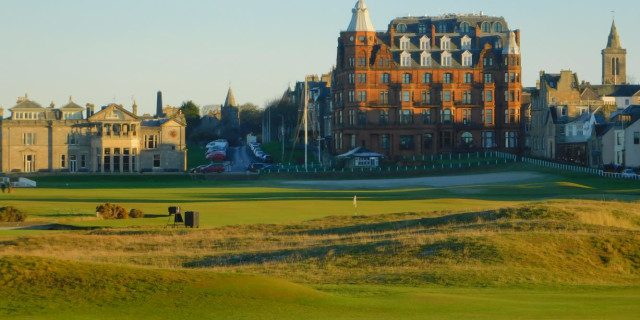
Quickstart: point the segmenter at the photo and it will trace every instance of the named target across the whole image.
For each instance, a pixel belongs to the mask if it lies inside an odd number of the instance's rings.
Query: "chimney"
[[[94,113],[94,105],[89,103],[87,103],[86,106],[86,113],[87,119],[93,115]]]
[[[520,29],[518,29],[516,30],[515,31],[516,42],[519,46],[520,44]]]
[[[392,24],[389,25],[390,43],[390,48],[393,48],[395,40],[394,41],[395,36],[395,32],[394,28]]]
[[[132,112],[136,117],[137,115],[138,107],[136,102],[134,99],[134,103],[132,107]]]
[[[475,48],[480,48],[480,32],[481,28],[480,25],[476,25],[475,30]]]
[[[435,48],[436,46],[436,29],[435,25],[432,24],[431,27],[431,48]]]
[[[163,106],[162,97],[162,93],[163,92],[159,91],[157,93],[157,102],[156,117],[162,117],[163,113]]]

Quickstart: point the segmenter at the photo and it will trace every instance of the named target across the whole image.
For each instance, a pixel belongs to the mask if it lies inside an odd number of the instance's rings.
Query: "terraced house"
[[[17,104],[9,110],[12,114],[5,120],[0,109],[0,171],[4,173],[15,172],[25,173],[40,172],[67,172],[122,173],[184,171],[186,163],[185,124],[182,116],[178,115],[168,118],[158,117],[138,117],[136,103],[132,107],[132,111],[125,110],[121,105],[111,104],[94,113],[94,105],[88,104],[86,108],[75,104],[72,97],[67,105],[56,109],[53,104],[46,109],[26,96],[18,99]]]
[[[486,16],[482,14],[452,15],[395,18],[390,22],[386,31],[379,32],[374,29],[367,5],[361,0],[353,8],[352,19],[346,31],[341,32],[338,41],[336,70],[333,82],[333,138],[335,150],[340,154],[360,145],[391,157],[485,150],[515,151],[519,145],[520,115],[522,92],[521,77],[520,30],[510,30],[504,18]]]

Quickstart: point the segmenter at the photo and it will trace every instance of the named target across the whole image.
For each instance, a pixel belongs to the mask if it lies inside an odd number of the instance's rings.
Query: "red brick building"
[[[477,14],[430,17],[406,17],[393,19],[385,32],[375,32],[366,4],[361,0],[356,3],[351,22],[347,30],[340,33],[338,41],[337,60],[333,83],[333,140],[335,152],[342,153],[360,145],[391,157],[486,150],[516,151],[519,145],[520,115],[522,92],[521,77],[520,30],[510,31],[504,18]]]

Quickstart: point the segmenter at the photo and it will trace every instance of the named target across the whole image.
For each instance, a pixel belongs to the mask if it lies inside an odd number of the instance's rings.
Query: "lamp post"
[[[281,150],[282,154],[281,158],[281,162],[284,166],[284,145],[285,135],[284,120],[284,116],[282,115],[278,115],[281,119],[282,120],[281,131],[281,141],[282,145]]]

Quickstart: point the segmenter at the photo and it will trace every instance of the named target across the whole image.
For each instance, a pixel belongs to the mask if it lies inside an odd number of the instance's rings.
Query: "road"
[[[248,165],[255,161],[253,160],[253,156],[251,155],[247,146],[241,146],[237,147],[229,147],[227,151],[227,157],[230,164],[228,168],[228,172],[245,172]]]

